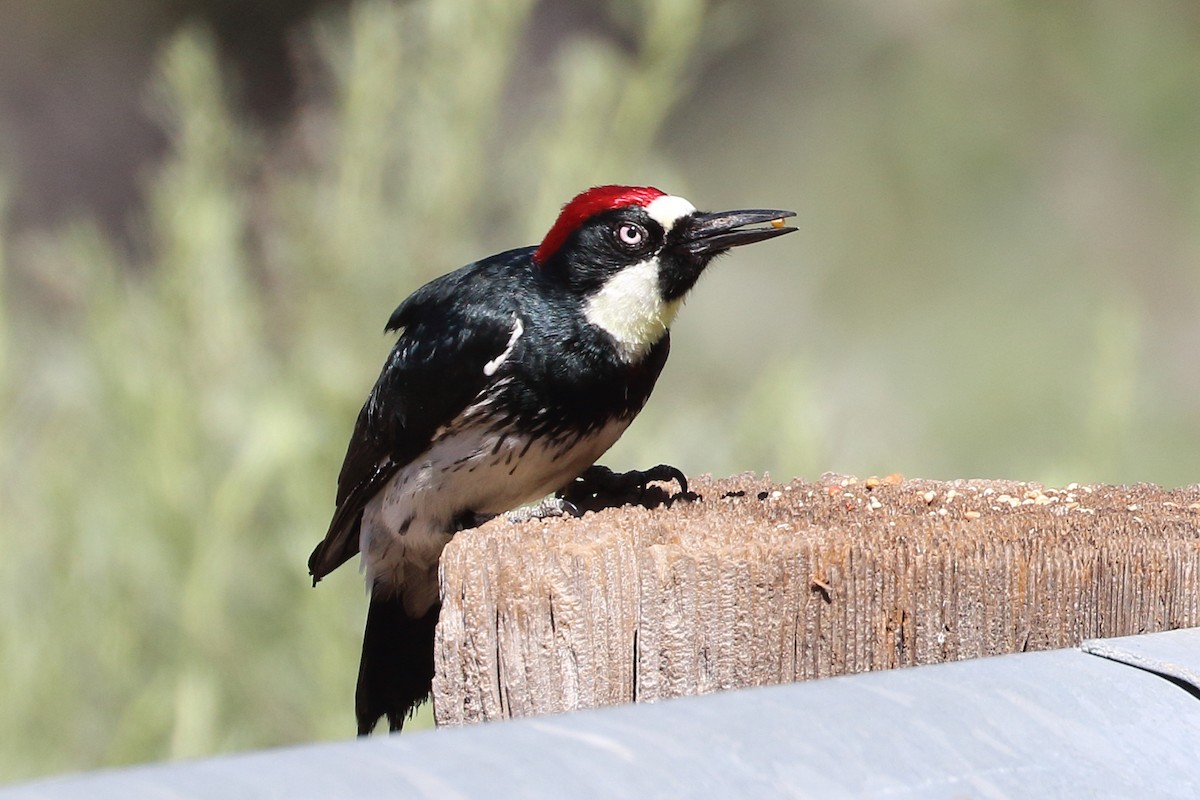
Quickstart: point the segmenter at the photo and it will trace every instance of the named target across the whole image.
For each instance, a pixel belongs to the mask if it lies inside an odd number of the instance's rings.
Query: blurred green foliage
[[[825,470],[947,478],[997,476],[1045,480],[1195,482],[1200,433],[1197,305],[1200,301],[1200,15],[1193,4],[885,2],[611,3],[618,37],[542,31],[532,0],[365,1],[320,20],[297,45],[306,101],[289,127],[269,137],[237,115],[209,37],[193,29],[165,48],[148,96],[172,142],[170,157],[145,177],[147,199],[133,244],[113,242],[87,219],[53,229],[0,232],[0,779],[348,735],[365,596],[359,576],[347,567],[311,590],[304,562],[329,521],[336,474],[353,419],[391,343],[379,331],[395,304],[424,281],[481,255],[538,240],[562,201],[594,182],[654,183],[710,207],[795,207],[802,234],[743,252],[705,277],[675,328],[674,354],[652,403],[605,461],[619,468],[668,461],[690,472],[752,470],[811,477]]]
[[[434,3],[364,2],[316,27],[309,42],[314,96],[282,149],[274,152],[230,113],[213,47],[201,30],[182,34],[164,51],[151,99],[173,141],[172,156],[152,175],[135,259],[86,222],[0,242],[22,252],[29,308],[3,295],[0,335],[3,536],[0,540],[0,709],[0,779],[348,735],[365,594],[353,567],[312,590],[304,566],[330,515],[335,476],[354,417],[390,344],[380,331],[392,308],[423,280],[482,254],[532,239],[565,199],[589,182],[636,177],[700,35],[701,4],[688,0],[654,4],[634,54],[595,39],[567,39],[557,53],[559,81],[546,87],[537,108],[515,109],[503,101],[531,4],[509,0],[456,0]],[[518,148],[498,145],[496,132],[516,125]]]
[[[660,435],[660,452],[686,436],[669,411],[686,400],[693,430],[723,430],[754,404],[803,419],[815,446],[800,453],[765,435],[731,453],[724,438],[684,467],[733,468],[813,475],[825,470],[930,477],[1005,476],[1060,483],[1075,481],[1194,483],[1200,446],[1200,378],[1194,354],[1200,341],[1200,223],[1200,5],[1179,0],[1146,5],[1104,0],[1062,4],[925,0],[898,3],[820,2],[797,4],[771,1],[770,34],[709,77],[720,105],[687,103],[671,125],[689,192],[707,203],[741,190],[731,203],[763,197],[796,209],[801,233],[778,244],[749,249],[707,275],[673,330],[678,347],[654,401],[638,421],[637,435]],[[689,347],[705,350],[703,375],[672,370]],[[780,374],[791,377],[786,401],[776,391]]]

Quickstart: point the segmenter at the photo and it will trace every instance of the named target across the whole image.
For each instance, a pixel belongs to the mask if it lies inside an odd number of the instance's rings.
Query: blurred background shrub
[[[351,568],[310,589],[303,564],[328,522],[336,474],[353,419],[390,345],[379,332],[393,307],[424,280],[493,251],[537,241],[564,200],[594,182],[653,183],[710,208],[767,205],[797,209],[801,235],[740,253],[708,274],[676,326],[673,359],[650,406],[606,461],[623,468],[666,461],[692,472],[768,471],[780,478],[842,472],[1074,481],[1194,483],[1200,440],[1200,314],[1200,8],[1193,3],[977,4],[952,0],[585,3],[521,0],[83,3],[62,0],[0,7],[0,722],[0,779],[348,735],[365,593]]]

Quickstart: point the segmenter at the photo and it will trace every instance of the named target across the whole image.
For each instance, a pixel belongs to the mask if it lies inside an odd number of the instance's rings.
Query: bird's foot
[[[522,507],[508,513],[506,517],[509,522],[518,523],[540,520],[554,517],[573,516],[581,516],[580,510],[570,501],[558,496],[552,496],[544,499],[536,504]]]
[[[677,482],[680,489],[679,497],[691,498],[686,477],[678,468],[661,464],[646,470],[636,470],[620,473],[600,465],[591,466],[580,476],[557,493],[557,497],[569,502],[579,509],[592,510],[630,503],[638,503],[653,507],[667,502],[674,497],[659,489],[655,489],[657,496],[651,497],[649,491],[651,482]]]

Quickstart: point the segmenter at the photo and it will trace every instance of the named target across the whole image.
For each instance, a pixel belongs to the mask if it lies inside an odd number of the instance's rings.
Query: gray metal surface
[[[961,662],[547,717],[154,766],[48,780],[0,790],[0,800],[86,798],[428,798],[761,798],[1200,798],[1200,700],[1189,691],[1153,673],[1076,649]],[[1114,648],[1193,669],[1200,663],[1200,632],[1182,631],[1107,643]]]
[[[1200,628],[1107,639],[1085,640],[1080,648],[1085,652],[1179,680],[1200,691]]]

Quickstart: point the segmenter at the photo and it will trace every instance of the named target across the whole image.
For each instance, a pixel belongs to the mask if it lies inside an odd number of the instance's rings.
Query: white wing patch
[[[586,319],[612,336],[623,359],[631,363],[640,360],[665,334],[682,304],[682,298],[664,302],[659,285],[659,265],[657,259],[648,259],[621,270],[611,277],[587,303],[584,310]]]
[[[524,330],[523,325],[519,317],[514,314],[514,324],[506,349],[495,358],[485,364],[483,371],[485,375],[489,377],[493,376],[502,363],[510,356],[517,342]]]

